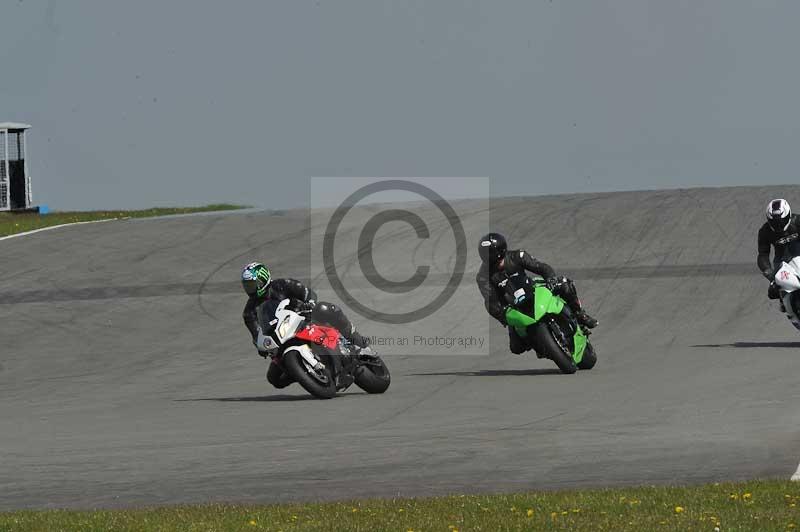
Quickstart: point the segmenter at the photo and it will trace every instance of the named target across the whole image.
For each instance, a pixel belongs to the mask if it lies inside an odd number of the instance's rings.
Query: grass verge
[[[770,480],[739,483],[722,483],[691,487],[654,487],[544,492],[504,495],[460,495],[436,498],[368,500],[334,503],[292,504],[259,506],[243,505],[205,505],[105,511],[25,511],[0,513],[0,531],[74,530],[79,531],[132,531],[136,530],[187,531],[267,530],[274,531],[438,531],[447,532],[471,530],[498,531],[516,530],[657,531],[691,530],[702,531],[797,531],[800,524],[800,485],[789,481]]]
[[[178,207],[156,208],[141,210],[88,211],[82,212],[54,212],[44,215],[32,213],[10,213],[6,212],[0,213],[0,237],[52,226],[80,222],[95,221],[120,218],[141,218],[180,214],[233,210],[247,208],[243,206],[224,204],[213,204],[199,207]]]

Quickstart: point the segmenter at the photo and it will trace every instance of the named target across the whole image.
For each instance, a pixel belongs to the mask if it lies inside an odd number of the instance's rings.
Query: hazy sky
[[[799,182],[800,168],[800,72],[798,68],[800,1],[597,0],[465,1],[326,1],[0,0],[0,120],[29,121],[34,200],[58,208],[114,208],[230,201],[273,207],[307,205],[309,176],[491,176],[493,195],[532,194],[709,185]]]

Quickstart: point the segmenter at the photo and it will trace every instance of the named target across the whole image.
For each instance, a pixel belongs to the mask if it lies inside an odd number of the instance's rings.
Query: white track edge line
[[[790,479],[791,481],[800,482],[800,465],[798,465],[798,467],[794,474],[790,477]]]
[[[31,235],[37,233],[70,226],[100,223],[119,220],[124,218],[109,218],[111,219],[94,220],[68,223],[45,227],[33,230],[0,237],[0,241]]]

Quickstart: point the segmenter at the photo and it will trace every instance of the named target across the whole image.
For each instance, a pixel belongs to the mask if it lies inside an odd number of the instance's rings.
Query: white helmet
[[[778,232],[784,232],[788,227],[791,220],[791,211],[790,206],[785,199],[775,199],[770,201],[766,209],[766,216],[768,223],[773,231]]]

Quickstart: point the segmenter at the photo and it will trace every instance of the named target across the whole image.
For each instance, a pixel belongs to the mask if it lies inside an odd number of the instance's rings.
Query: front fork
[[[576,364],[581,363],[588,340],[583,328],[579,325],[572,312],[566,305],[563,310],[561,319],[551,318],[551,322],[547,325],[550,327],[556,326],[562,335],[572,333],[572,344],[573,348],[570,354]],[[564,324],[562,322],[564,318],[568,319],[570,323],[570,330],[564,330]],[[569,347],[569,342],[567,342],[565,347]],[[557,334],[554,330],[552,334]]]

